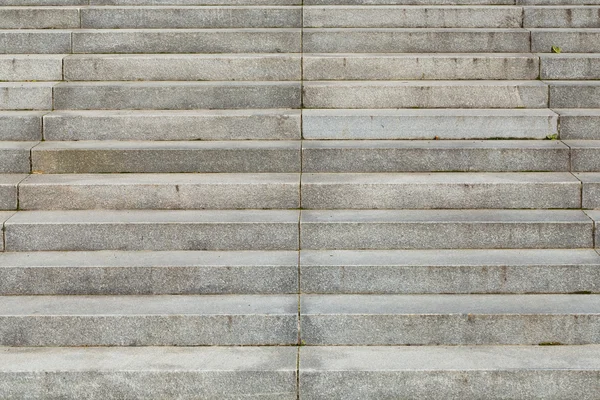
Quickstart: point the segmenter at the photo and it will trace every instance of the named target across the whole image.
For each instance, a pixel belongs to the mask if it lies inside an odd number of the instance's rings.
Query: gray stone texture
[[[543,54],[540,59],[541,67],[540,71],[541,79],[572,79],[577,80],[600,79],[600,54]]]
[[[75,210],[98,209],[298,209],[300,200],[300,174],[98,174],[79,175],[75,173],[64,175],[33,175],[19,186],[19,209],[24,210]]]
[[[0,141],[36,141],[42,139],[42,117],[46,112],[32,111],[0,111]]]
[[[0,0],[0,6],[62,6],[83,5],[87,5],[89,0]]]
[[[190,142],[104,141],[51,142],[46,140],[32,151],[32,168],[35,173],[187,173],[201,172],[228,173],[290,173],[301,172],[301,150],[299,141],[196,141]]]
[[[30,160],[30,155],[32,147],[36,146],[39,142],[34,142],[0,141],[0,173],[29,173],[31,169]]]
[[[302,4],[301,0],[89,0],[89,5],[121,5],[125,6],[142,5],[148,6],[149,5],[157,6],[162,5],[184,5],[188,6],[207,5],[217,5],[221,6],[226,5],[300,5]]]
[[[546,81],[549,85],[549,104],[551,108],[600,108],[600,80],[596,81]]]
[[[53,87],[57,82],[0,82],[0,110],[50,110],[53,106]]]
[[[304,6],[304,26],[312,28],[521,28],[521,7],[509,7],[475,6],[471,7],[457,6],[376,6]]]
[[[188,346],[211,345],[289,345],[297,343],[298,313],[298,295],[165,296],[153,295],[149,296],[7,296],[0,299],[0,344],[4,346],[44,346],[51,347],[74,346]]]
[[[27,177],[27,175],[17,174],[0,174],[0,210],[16,210],[18,205],[17,196],[17,184]]]
[[[15,213],[14,211],[0,211],[0,226],[2,229],[2,235],[3,239],[4,239],[4,230],[3,228],[6,221],[12,217]],[[5,240],[4,240],[0,240],[0,251],[4,251],[5,249]]]
[[[600,208],[600,173],[576,173],[574,176],[582,182],[582,207],[584,208],[591,209]]]
[[[356,140],[377,139],[449,139],[544,139],[549,135],[558,134],[558,117],[553,111],[546,109],[402,109],[394,110],[368,109],[336,110],[318,109],[316,110],[303,110],[302,115],[303,123],[302,127],[304,139],[331,139],[338,140],[351,139]]]
[[[301,104],[301,84],[293,82],[151,82],[71,82],[59,83],[54,89],[54,109],[63,109],[94,110],[105,109],[111,110],[126,109],[135,109],[185,110],[202,109],[292,108],[299,108]]]
[[[93,252],[14,252],[0,253],[0,295],[149,295],[153,294],[194,295],[201,294],[214,295],[237,294],[292,294],[298,292],[298,251],[237,251],[223,252],[201,251],[97,251]]]
[[[416,294],[429,293],[433,294],[510,293],[600,293],[600,256],[592,249],[576,250],[537,249],[527,250],[439,250],[393,250],[373,251],[339,250],[302,250],[300,257],[302,293],[353,294]]]
[[[600,142],[593,140],[569,140],[564,142],[565,144],[569,146],[571,153],[571,170],[574,172],[600,172]]]
[[[559,173],[423,173],[377,174],[372,173],[352,174],[318,174],[306,173],[302,175],[302,209],[528,209],[548,209],[581,208],[581,183],[569,173]],[[21,184],[21,204],[26,203],[23,190],[25,186]],[[66,202],[74,200],[71,195]],[[54,196],[47,196],[49,200]]]
[[[298,7],[250,6],[212,6],[188,7],[148,7],[140,8],[132,7],[120,8],[96,7],[82,8],[81,13],[81,27],[91,29],[144,29],[148,28],[163,29],[191,29],[230,28],[302,28],[302,9]]]
[[[496,400],[523,398],[557,400],[570,399],[595,400],[600,389],[598,377],[600,369],[600,345],[580,346],[445,346],[323,347],[308,346],[300,348],[300,391],[304,400],[316,400],[325,398],[333,400],[371,400],[388,399],[433,400],[461,400],[469,398]]]
[[[428,29],[392,28],[337,28],[333,29],[311,28],[304,28],[303,33],[303,46],[304,52],[313,53],[475,53],[494,52],[517,53],[530,51],[529,38],[529,32],[522,29],[480,29],[432,28]]]
[[[0,81],[53,81],[62,80],[63,76],[62,71],[62,61],[63,55],[0,55]]]
[[[574,7],[570,6],[549,6],[525,7],[523,10],[523,26],[526,28],[600,28],[600,12],[598,6],[582,6],[578,5]],[[593,3],[589,0],[585,0],[585,3]],[[568,5],[568,0],[563,2]]]
[[[379,250],[396,249],[427,249],[546,248],[590,248],[593,243],[593,229],[592,222],[583,212],[574,210],[363,210],[359,213],[353,210],[308,210],[301,213],[301,249]],[[9,248],[9,232],[8,228],[7,233],[7,248]]]
[[[595,28],[573,29],[569,28],[551,29],[537,29],[531,29],[531,51],[542,53],[551,53],[553,45],[559,47],[563,53],[595,53],[600,52],[600,29]]]
[[[582,344],[597,344],[600,340],[600,295],[479,295],[475,294],[463,295],[302,295],[301,300],[301,340],[308,345],[495,345],[557,343],[573,345]]]
[[[524,80],[537,79],[539,75],[539,61],[537,57],[527,53],[517,54],[494,53],[468,54],[456,54],[439,53],[435,54],[306,54],[303,58],[303,73],[306,80],[455,80]]]
[[[401,2],[398,0],[307,0],[303,3],[306,5],[397,5],[400,3],[403,5],[513,5],[516,0],[402,0]],[[107,1],[105,0],[91,0],[94,1]],[[120,0],[123,1],[132,1],[130,0]]]
[[[57,29],[80,28],[79,8],[55,7],[46,7],[42,8],[32,7],[4,7],[0,9],[0,29]]]
[[[422,141],[342,141],[303,141],[303,172],[413,172],[487,172],[570,171],[569,147],[559,141],[528,141],[510,140],[488,141],[446,141],[442,140]]]
[[[297,53],[301,51],[301,30],[297,28],[288,28],[270,29],[184,29],[106,30],[78,30],[73,32],[73,53]],[[0,44],[2,39],[0,31]]]
[[[112,348],[0,348],[0,397],[11,400],[25,397],[38,398],[111,399],[118,397],[133,399],[162,400],[169,398],[184,400],[194,400],[200,398],[208,400],[238,400],[242,399],[293,400],[297,399],[297,349],[292,347],[126,347]]]
[[[62,54],[71,52],[71,31],[67,30],[35,30],[0,30],[0,54]]]
[[[26,211],[18,212],[5,227],[6,250],[11,251],[44,251],[127,250],[298,250],[298,231],[299,211],[283,210],[197,210],[191,211],[163,210],[103,211]]]
[[[67,141],[74,140],[142,140],[155,141],[240,140],[297,140],[301,138],[301,119],[299,110],[230,110],[154,111],[63,111],[47,114],[44,119],[44,139],[49,140]],[[2,116],[0,112],[0,124]]]
[[[231,54],[219,55],[189,54],[177,55],[155,54],[153,55],[73,55],[66,58],[64,62],[65,80],[76,81],[119,81],[123,80],[174,81],[203,81],[207,80],[224,81],[230,80],[237,81],[288,81],[301,79],[301,59],[299,54]]]
[[[539,81],[315,81],[304,83],[303,88],[304,92],[303,105],[307,108],[459,108],[548,108],[548,85]]]
[[[584,212],[594,221],[595,227],[595,245],[596,249],[600,248],[600,229],[598,225],[598,223],[600,220],[600,212],[597,210],[593,210]]]
[[[582,139],[600,139],[600,109],[555,109],[555,111],[560,114],[560,138],[565,140]]]

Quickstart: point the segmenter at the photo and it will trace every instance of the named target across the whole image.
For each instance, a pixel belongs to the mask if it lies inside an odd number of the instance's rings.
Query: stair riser
[[[552,53],[552,46],[559,46],[562,52],[569,53],[596,53],[600,52],[600,30],[588,31],[584,30],[568,31],[557,29],[534,29],[531,33],[531,52]]]
[[[63,54],[71,52],[71,31],[57,30],[34,30],[30,31],[8,30],[2,30],[0,33],[0,54]]]
[[[0,89],[2,92],[2,98],[0,101],[0,110],[50,110],[53,106],[53,100],[52,87],[54,83],[12,83],[0,83]]]
[[[549,94],[549,106],[552,108],[583,108],[596,109],[600,108],[600,82],[596,81],[593,81],[588,84],[583,84],[575,82],[572,85],[564,81],[559,83],[550,83]]]
[[[0,81],[57,81],[62,80],[63,76],[62,71],[62,63],[63,55],[2,55],[0,58]]]
[[[600,15],[598,7],[580,7],[525,7],[523,17],[523,26],[527,28],[600,28],[600,19],[597,17]],[[589,0],[585,3],[592,3]],[[562,2],[566,4],[569,2]]]
[[[600,79],[600,57],[571,57],[567,58],[551,57],[541,57],[541,79],[562,79],[585,80],[595,80]]]

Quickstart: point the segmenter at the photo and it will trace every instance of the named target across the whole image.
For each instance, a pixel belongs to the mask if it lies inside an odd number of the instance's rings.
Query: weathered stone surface
[[[300,256],[302,293],[359,294],[400,294],[443,293],[450,294],[465,293],[568,293],[585,292],[600,293],[600,256],[593,250],[552,249],[536,250],[439,250],[386,250],[382,251],[330,250],[303,250]]]
[[[0,141],[0,173],[29,173],[31,169],[30,158],[31,149],[38,144],[38,142],[4,141]]]
[[[566,6],[550,6],[524,7],[523,12],[523,27],[529,28],[600,28],[599,6],[582,6],[578,5],[574,7]],[[585,3],[591,4],[591,0],[585,0]],[[564,1],[566,5],[570,1]]]
[[[80,19],[79,18],[79,10],[76,8],[60,7],[46,7],[42,8],[32,7],[4,7],[0,9],[0,29],[56,29],[79,28]]]
[[[564,142],[571,149],[571,170],[574,172],[600,172],[600,142],[593,140],[569,140]]]
[[[62,63],[63,55],[0,55],[0,81],[51,81],[62,80]]]
[[[64,61],[65,79],[73,81],[92,81],[96,80],[117,81],[123,80],[188,81],[220,80],[263,81],[285,81],[301,79],[301,60],[300,55],[294,54],[216,54],[212,55],[200,54],[184,54],[172,55],[164,54],[142,55],[114,55],[74,55],[67,57]]]
[[[17,187],[18,183],[25,179],[28,175],[18,174],[0,174],[0,210],[16,210],[18,202],[17,199]]]
[[[531,51],[542,53],[551,53],[553,45],[559,47],[562,52],[571,53],[595,53],[600,52],[600,29],[578,29],[562,28],[560,29],[531,29]]]
[[[39,143],[32,152],[32,167],[34,172],[45,173],[172,173],[196,172],[237,173],[295,173],[301,170],[301,150],[299,141],[196,141],[192,142],[104,141],[48,142]]]
[[[301,340],[308,345],[490,345],[502,344],[535,345],[542,343],[581,344],[597,344],[600,340],[600,295],[475,295],[430,295],[301,295]]]
[[[161,400],[176,397],[182,400],[202,399],[215,400],[261,399],[268,400],[293,400],[297,398],[296,377],[297,349],[292,347],[127,347],[109,348],[0,348],[0,396],[6,399],[16,399],[24,397],[69,398],[85,399],[123,396],[133,399]]]
[[[338,28],[476,28],[520,28],[522,9],[515,7],[471,6],[473,7],[457,6],[364,6],[304,6],[304,27],[321,28],[327,27]]]
[[[597,249],[600,248],[600,228],[598,224],[600,220],[600,211],[596,210],[591,210],[589,211],[585,211],[586,214],[594,221],[595,227],[595,246]]]
[[[50,110],[53,106],[53,87],[57,82],[0,82],[0,110]]]
[[[300,5],[303,3],[299,0],[89,0],[90,5],[123,5],[127,6],[136,5],[185,5],[189,6],[198,5]]]
[[[352,174],[318,174],[306,173],[302,175],[302,208],[309,209],[508,209],[581,208],[581,184],[571,173],[557,173],[424,173],[376,174],[372,173]],[[55,197],[48,195],[48,203]],[[20,204],[28,203],[22,199]]]
[[[551,248],[590,248],[593,243],[593,229],[592,222],[582,211],[568,210],[390,210],[362,210],[359,214],[354,210],[308,210],[301,213],[301,249],[340,249],[359,250],[422,249]],[[7,239],[7,249],[10,243]]]
[[[16,213],[13,211],[0,211],[0,227],[4,228],[3,227],[6,221],[14,215]],[[4,251],[5,249],[5,240],[4,240],[0,240],[0,251]],[[4,231],[2,228],[2,235],[3,239],[4,239]]]
[[[543,54],[540,59],[541,67],[540,71],[541,79],[574,79],[578,80],[595,79],[600,79],[600,54]]]
[[[484,29],[430,28],[426,29],[378,28],[337,28],[333,29],[311,28],[304,28],[303,33],[303,51],[310,53],[457,53],[502,52],[508,53],[529,52],[529,32],[522,29]]]
[[[457,172],[570,171],[569,148],[563,143],[556,141],[525,141],[513,140],[491,141],[445,141],[441,140],[427,141],[303,141],[302,172]],[[355,160],[362,160],[358,164]]]
[[[42,139],[42,117],[46,112],[32,111],[0,111],[0,141],[36,141]]]
[[[524,80],[537,79],[539,75],[539,57],[525,53],[517,54],[494,53],[468,54],[456,54],[438,53],[436,54],[305,54],[303,60],[304,64],[303,69],[304,79],[311,80],[455,80]]]
[[[303,3],[306,5],[378,5],[376,4],[385,5],[463,5],[514,5],[515,0],[400,0],[323,0],[307,0]],[[91,0],[94,1],[106,1],[104,0]],[[125,2],[129,0],[121,0]]]
[[[19,190],[20,210],[74,210],[97,209],[298,209],[300,200],[300,174],[85,174],[67,174],[65,175],[33,175],[21,184]]]
[[[67,30],[49,30],[0,30],[0,54],[62,54],[71,52],[71,31]]]
[[[302,9],[298,7],[250,6],[234,6],[168,7],[149,7],[144,8],[128,7],[120,8],[96,7],[82,8],[81,13],[81,27],[95,29],[144,29],[148,28],[161,29],[183,29],[190,28],[195,29],[218,28],[298,28],[302,27]]]
[[[600,208],[600,173],[576,173],[574,176],[582,182],[582,207],[590,209]]]
[[[301,138],[301,125],[300,110],[264,110],[229,110],[139,111],[63,111],[47,114],[44,120],[44,136],[46,140],[68,141],[73,140],[138,140],[161,141],[210,140],[296,140]]]
[[[164,29],[160,30],[152,29],[127,30],[123,29],[113,30],[78,30],[73,32],[73,53],[297,53],[301,51],[301,30],[297,28],[283,28],[279,29]]]
[[[600,388],[597,377],[600,372],[600,346],[589,345],[585,346],[445,346],[325,347],[304,346],[300,350],[300,391],[304,400],[316,400],[324,398],[334,400],[356,400],[394,398],[429,400],[461,400],[469,397],[493,400],[512,398],[543,398],[551,400],[574,398],[585,400],[594,400]]]
[[[365,108],[548,108],[548,84],[538,81],[437,81],[321,81],[305,82],[303,86],[304,93],[303,104],[305,108],[338,108],[342,109]]]
[[[180,211],[174,210],[94,211],[20,211],[5,226],[6,249],[10,251],[35,251],[136,250],[298,250],[298,211],[278,210],[210,210]]]
[[[580,139],[600,139],[600,109],[555,109],[555,111],[560,114],[560,138],[565,140]]]
[[[547,109],[399,109],[365,109],[339,110],[317,109],[302,111],[303,127],[303,138],[308,139],[361,140],[370,139],[461,139],[546,139],[548,135],[558,134],[558,119],[556,113]]]
[[[211,294],[275,294],[298,293],[298,251],[241,251],[223,252],[201,251],[138,251],[132,252],[114,251],[90,252],[16,252],[0,253],[0,295],[90,295]]]
[[[140,110],[149,109],[170,110],[276,108],[301,108],[301,86],[299,82],[167,82],[148,81],[150,82],[66,82],[57,84],[54,89],[54,109],[98,110],[103,109],[114,110],[125,109]]]
[[[598,81],[546,81],[549,85],[549,103],[551,108],[600,108],[600,80]]]

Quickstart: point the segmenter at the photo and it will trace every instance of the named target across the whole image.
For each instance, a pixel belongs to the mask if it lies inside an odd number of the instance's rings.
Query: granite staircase
[[[0,0],[0,224],[0,399],[591,399],[600,400],[600,256],[595,249],[600,209],[600,0],[67,0]]]

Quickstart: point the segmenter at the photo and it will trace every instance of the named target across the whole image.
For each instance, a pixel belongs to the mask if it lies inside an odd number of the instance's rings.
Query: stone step
[[[178,7],[152,6],[144,7],[134,6],[132,7],[89,7],[81,9],[81,27],[89,29],[143,29],[147,28],[162,29],[174,29],[239,28],[302,28],[302,7],[260,6],[222,6]]]
[[[344,108],[348,109],[359,108],[496,108],[548,108],[548,86],[540,81],[451,81],[319,81],[305,82],[303,86],[304,95],[302,104],[307,108]]]
[[[161,54],[151,55],[75,55],[65,58],[64,63],[65,80],[74,81],[208,81],[301,81],[301,58],[299,54],[220,54],[216,55],[184,54],[175,55]]]
[[[293,347],[152,347],[136,348],[132,347],[60,348],[0,348],[0,379],[5,383],[0,389],[0,397],[7,399],[26,397],[77,399],[90,398],[118,398],[160,400],[175,398],[182,400],[203,399],[235,400],[245,397],[269,400],[297,400],[297,349]]]
[[[71,30],[60,30],[38,29],[24,30],[13,29],[11,30],[0,30],[0,54],[62,54],[71,52]]]
[[[27,175],[21,174],[0,174],[0,210],[16,210],[18,205],[17,194],[17,185],[27,177]]]
[[[405,173],[395,174],[372,173],[336,174],[318,174],[306,173],[302,175],[302,209],[504,209],[548,209],[581,208],[581,183],[571,173],[559,173]],[[56,202],[61,204],[78,205],[77,196],[72,195],[67,188],[64,203],[56,192],[42,193],[27,189],[28,182],[32,182],[33,177],[20,185],[20,208],[25,210],[31,201],[43,208]],[[88,190],[91,197],[93,192]]]
[[[551,108],[600,108],[600,81],[546,81],[549,85],[549,104]]]
[[[555,46],[560,48],[562,52],[571,53],[595,53],[600,52],[600,29],[594,28],[583,28],[579,29],[571,28],[547,29],[536,29],[531,29],[531,51],[542,53],[551,53]]]
[[[0,82],[0,90],[2,93],[0,100],[0,110],[50,110],[53,106],[53,88],[58,82]]]
[[[47,112],[39,111],[0,111],[0,141],[38,141],[42,139],[42,116]],[[0,148],[2,147],[2,143],[0,142]]]
[[[420,346],[344,347],[340,346],[320,347],[305,346],[299,350],[299,388],[302,400],[313,400],[326,398],[331,400],[366,399],[435,399],[460,400],[468,398],[492,400],[526,398],[542,398],[552,400],[593,398],[600,388],[596,377],[600,372],[600,345],[577,346]]]
[[[527,28],[600,28],[600,18],[598,18],[600,11],[599,6],[584,6],[555,5],[549,6],[523,7],[523,26]],[[593,3],[593,1],[585,0],[585,3],[589,4]],[[568,1],[561,1],[554,3],[568,3]]]
[[[595,229],[595,245],[596,249],[600,248],[600,232],[599,234],[600,229],[599,225],[600,219],[600,212],[597,210],[593,210],[591,211],[585,211],[586,214],[594,221]]]
[[[39,143],[32,152],[32,168],[35,173],[179,173],[207,172],[222,173],[296,173],[301,171],[301,154],[300,141],[195,141],[191,142],[109,141],[46,142]]]
[[[0,211],[0,226],[3,227],[5,222],[16,213],[13,211]],[[4,251],[5,249],[5,245],[4,240],[0,240],[0,251]]]
[[[298,343],[298,295],[292,295],[164,296],[154,295],[150,296],[8,296],[0,298],[0,346],[75,346],[188,346],[211,345],[290,345]]]
[[[212,294],[292,294],[298,292],[298,252],[288,251],[240,251],[224,252],[202,251],[136,251],[132,252],[116,251],[98,251],[94,252],[12,252],[0,253],[0,295],[105,295]]]
[[[301,49],[301,28],[258,29],[119,29],[81,30],[73,31],[73,53],[299,53]],[[2,38],[0,30],[0,44]]]
[[[595,79],[600,79],[600,54],[542,54],[540,58],[540,75],[541,79],[572,79],[576,80]]]
[[[591,219],[581,211],[573,210],[465,210],[363,210],[359,213],[354,210],[310,210],[302,211],[301,222],[301,249],[365,250],[412,249],[481,249],[494,248],[501,249],[524,248],[593,248],[593,224]],[[7,249],[10,250],[10,223],[17,217],[13,217],[7,224]]]
[[[542,295],[483,295],[479,294],[459,295],[422,295],[302,295],[301,300],[301,341],[308,345],[534,345],[551,343],[575,345],[600,343],[600,295]]]
[[[303,51],[309,53],[477,53],[490,52],[513,53],[530,53],[529,32],[523,29],[512,29],[426,28],[330,28],[304,28],[303,33]]]
[[[148,5],[152,6],[165,5],[181,5],[188,6],[211,5],[264,5],[302,5],[302,0],[89,0],[89,5],[110,5],[133,6]],[[590,2],[595,0],[586,0]],[[15,1],[13,0],[5,0],[8,1]],[[47,0],[50,1],[57,1],[55,0]]]
[[[521,28],[522,7],[468,6],[387,6],[383,5],[371,6],[345,6],[304,6],[304,27],[313,28]]]
[[[149,81],[147,82],[66,82],[57,84],[54,89],[54,109],[98,110],[103,109],[116,110],[120,109],[147,110],[151,109],[170,110],[214,109],[283,108],[301,108],[301,82],[232,82],[228,81],[200,82],[181,82]]]
[[[600,293],[600,255],[591,249],[578,250],[566,249],[522,250],[437,250],[431,250],[339,251],[303,250],[300,255],[301,293],[352,294],[414,294],[429,293],[433,294],[508,293]],[[2,265],[12,265],[3,260]]]
[[[590,173],[576,173],[574,176],[582,182],[582,208],[591,209],[600,208],[600,173]]]
[[[306,80],[459,80],[526,80],[539,79],[539,60],[537,56],[525,53],[506,54],[502,53],[460,54],[437,53],[423,54],[337,54],[305,54],[303,58],[303,75]]]
[[[0,6],[61,6],[84,5],[88,5],[89,0],[0,0]],[[149,0],[154,1],[156,0]]]
[[[515,5],[515,0],[305,0],[303,4],[308,5],[387,5]],[[135,0],[91,0],[94,1],[137,1]],[[154,0],[136,0],[139,1],[156,1]],[[12,0],[3,0],[7,2]],[[596,0],[587,0],[591,2]],[[573,2],[577,0],[569,0]],[[520,1],[524,0],[516,0]]]
[[[88,174],[84,175],[68,174],[66,175],[32,175],[19,186],[19,210],[74,210],[97,209],[296,209],[300,207],[300,174]],[[568,197],[557,191],[554,195]],[[567,205],[567,198],[560,203]],[[540,187],[540,197],[544,192]],[[556,199],[557,204],[562,200]]]
[[[0,29],[57,29],[80,28],[80,22],[79,9],[74,7],[2,7],[0,10]]]
[[[365,109],[338,110],[332,109],[302,110],[303,134],[304,139],[362,140],[369,139],[452,139],[544,139],[558,134],[558,119],[556,113],[547,109]],[[47,121],[53,119],[46,117],[45,126],[47,130]]]
[[[568,140],[563,142],[570,148],[571,154],[571,170],[575,172],[600,172],[600,141],[594,140]]]
[[[499,140],[489,141],[455,140],[409,141],[376,140],[354,141],[303,141],[302,169],[303,173],[350,172],[360,173],[365,172],[529,172],[564,172],[570,170],[569,157],[569,148],[561,142],[552,141]]]
[[[0,144],[0,173],[4,174],[21,173],[29,173],[31,170],[30,158],[31,149],[40,142],[1,141]]]
[[[65,55],[37,55],[33,54],[27,55],[6,55],[2,54],[0,57],[0,81],[55,81],[63,79],[62,66],[62,60]]]
[[[560,138],[565,140],[580,139],[600,139],[600,109],[555,109],[554,111],[560,114]]]
[[[60,111],[47,114],[44,119],[44,139],[52,141],[105,140],[189,141],[210,140],[301,140],[301,114],[299,110],[260,109],[262,110],[214,110],[156,111],[152,110],[130,111]],[[0,113],[0,123],[2,123],[2,113]]]
[[[193,211],[163,210],[106,211],[92,210],[83,211],[27,211],[17,212],[5,225],[5,247],[7,251],[68,251],[121,250],[298,250],[298,234],[299,212],[288,210],[197,210]]]

